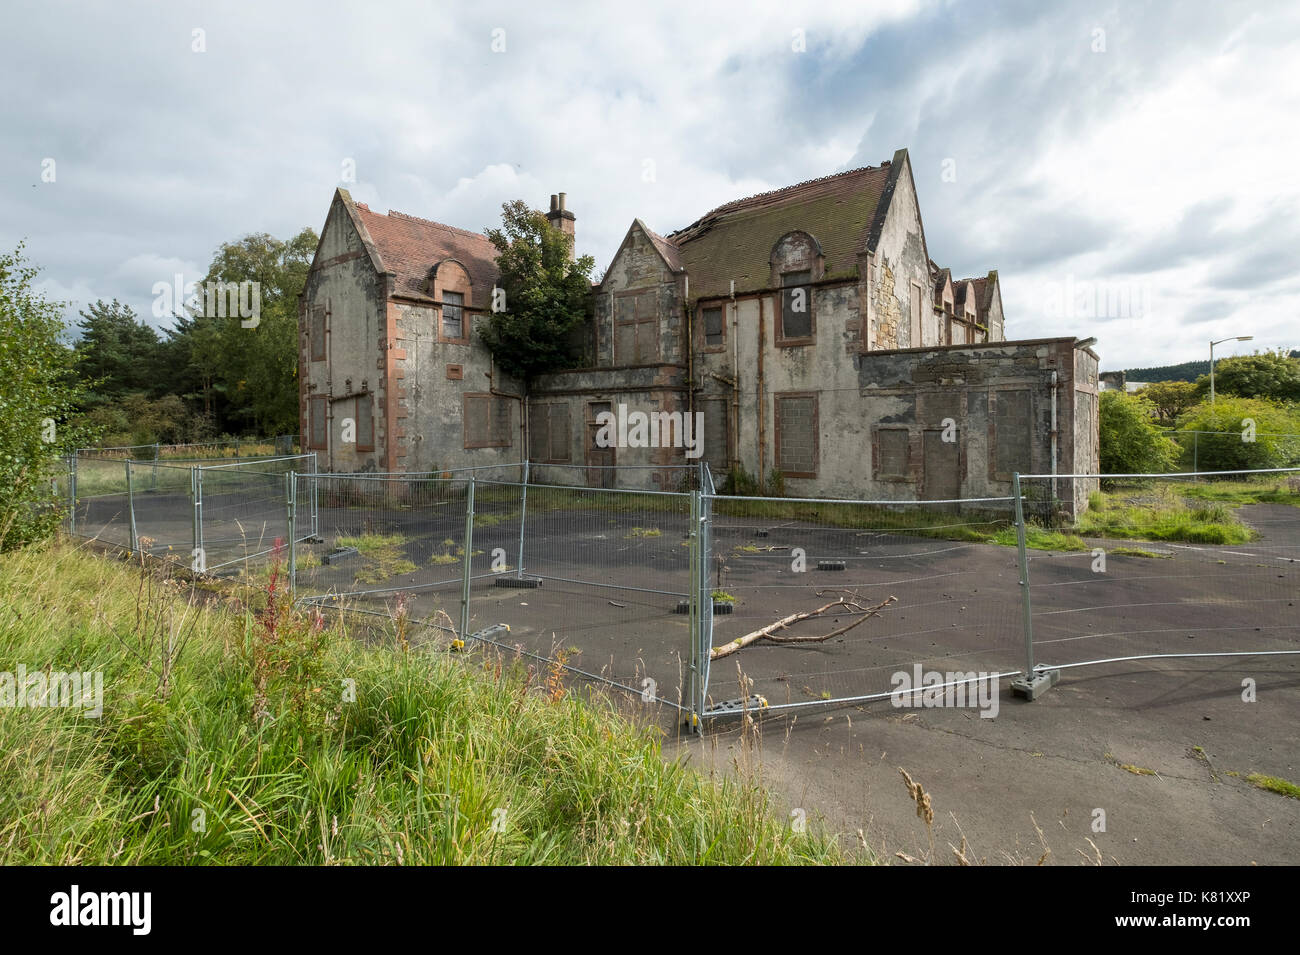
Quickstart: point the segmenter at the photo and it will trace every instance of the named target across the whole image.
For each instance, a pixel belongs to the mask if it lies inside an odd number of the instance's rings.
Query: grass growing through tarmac
[[[835,846],[813,830],[798,834],[778,820],[767,795],[751,778],[703,777],[664,758],[656,737],[567,692],[561,674],[531,672],[512,660],[367,645],[288,610],[274,589],[237,607],[190,603],[188,587],[67,545],[53,545],[0,556],[0,639],[5,659],[60,671],[103,671],[103,715],[94,720],[71,708],[0,708],[0,864],[709,863],[840,862]]]
[[[337,546],[344,548],[355,548],[366,561],[355,573],[356,584],[376,584],[398,575],[414,572],[418,567],[403,555],[402,546],[408,541],[403,535],[395,534],[389,535],[366,533],[359,536],[346,536],[337,538]]]
[[[1082,536],[1129,540],[1172,541],[1207,544],[1242,544],[1254,538],[1255,532],[1239,520],[1232,507],[1221,501],[1194,502],[1185,497],[1188,486],[1173,487],[1168,484],[1114,492],[1094,492],[1090,497],[1090,506],[1079,518],[1072,530]]]
[[[1281,795],[1300,800],[1300,787],[1284,779],[1256,773],[1252,773],[1245,777],[1247,781],[1259,788]]]

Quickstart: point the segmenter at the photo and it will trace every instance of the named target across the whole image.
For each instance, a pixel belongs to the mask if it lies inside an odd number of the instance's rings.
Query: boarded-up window
[[[812,337],[812,290],[807,286],[811,279],[811,271],[786,272],[782,277],[781,322],[781,339],[807,339]]]
[[[706,346],[721,346],[724,342],[723,308],[719,306],[703,308],[703,318],[704,340]]]
[[[463,398],[464,448],[507,447],[512,446],[512,399],[488,394],[465,394]]]
[[[1031,443],[1034,426],[1031,414],[1031,398],[1029,390],[1007,390],[995,392],[994,417],[994,468],[996,478],[1008,480],[1013,472],[1028,473],[1031,468]]]
[[[566,463],[570,461],[572,444],[569,407],[565,402],[532,406],[530,420],[530,460],[541,463]]]
[[[311,309],[309,329],[310,361],[323,361],[327,358],[325,310],[323,306],[317,306]]]
[[[659,362],[659,331],[656,307],[656,296],[653,290],[621,294],[615,297],[614,359],[615,365],[639,365]]]
[[[361,451],[374,451],[374,443],[373,395],[367,393],[357,396],[356,401],[356,450]]]
[[[877,431],[877,476],[883,478],[896,478],[909,476],[909,433],[906,429],[890,428]]]
[[[699,409],[703,414],[703,434],[696,439],[702,441],[703,457],[714,475],[719,477],[727,471],[730,465],[730,445],[729,440],[727,399],[704,399],[699,402]]]
[[[447,291],[442,291],[442,337],[446,339],[463,339],[463,307],[464,297],[463,293]]]
[[[775,430],[777,466],[785,475],[796,477],[816,477],[818,449],[817,428],[817,399],[814,394],[775,395]]]
[[[314,450],[326,450],[328,445],[328,405],[326,396],[311,396],[308,402],[308,429],[309,447]]]

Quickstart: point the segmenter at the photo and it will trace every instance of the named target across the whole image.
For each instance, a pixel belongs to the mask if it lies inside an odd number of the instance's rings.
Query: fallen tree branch
[[[851,630],[870,617],[877,615],[884,607],[896,601],[896,597],[892,595],[873,607],[865,608],[853,600],[843,597],[810,611],[798,612],[711,650],[710,659],[715,660],[729,655],[764,638],[779,643],[822,642]],[[820,616],[835,607],[843,607],[851,613],[860,614],[860,619],[826,634],[802,636],[796,635],[775,635],[780,631],[804,620]]]

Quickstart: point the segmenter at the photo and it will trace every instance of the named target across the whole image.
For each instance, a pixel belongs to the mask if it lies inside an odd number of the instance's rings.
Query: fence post
[[[1022,623],[1025,645],[1025,670],[1023,676],[1011,683],[1012,693],[1032,701],[1050,689],[1059,679],[1059,670],[1036,671],[1034,660],[1029,572],[1027,557],[1026,530],[1020,472],[1013,472],[1014,513],[1017,535],[1018,563],[1022,601]]]
[[[133,476],[132,461],[128,458],[125,462],[125,472],[128,498],[129,520],[130,550],[133,556],[138,549],[138,537],[136,519],[134,507]]]
[[[698,527],[699,527],[698,589],[701,612],[700,617],[697,655],[699,663],[699,672],[697,692],[697,704],[701,722],[707,707],[707,697],[709,684],[713,621],[713,601],[709,570],[711,547],[711,518],[712,504],[709,497],[710,489],[701,489],[700,496]],[[706,475],[708,470],[702,470],[702,475]]]
[[[1199,432],[1194,430],[1193,434],[1194,438],[1194,450],[1193,473],[1198,472]]]
[[[160,448],[158,443],[153,444],[153,462],[150,489],[155,491],[157,487],[158,467],[158,462],[160,454]]]
[[[75,536],[76,528],[76,491],[78,460],[77,452],[75,448],[69,458],[68,486],[69,500],[69,536]]]
[[[288,535],[288,586],[291,603],[295,599],[296,590],[296,474],[292,469],[285,475],[285,483]]]
[[[475,479],[472,474],[468,478],[466,508],[466,517],[464,541],[464,557],[462,573],[460,640],[462,648],[468,635],[470,614],[470,582],[472,571],[473,528],[474,518]]]
[[[524,563],[525,526],[527,498],[527,490],[529,475],[529,462],[525,461],[523,465],[523,479],[521,495],[521,511],[519,533],[519,541],[516,579],[522,579]]]
[[[318,513],[318,480],[313,478],[311,485],[310,499],[311,521],[311,538],[319,538]],[[313,475],[318,474],[318,468],[317,453],[311,452],[311,468]]]
[[[699,675],[701,639],[700,626],[702,610],[700,598],[700,494],[699,489],[690,491],[689,522],[689,572],[688,603],[689,648],[688,687],[687,698],[689,707],[687,721],[689,731],[700,732],[701,708],[699,704]]]
[[[191,568],[193,568],[193,562],[197,555],[199,544],[199,527],[197,477],[197,467],[191,466],[191,486],[190,491],[192,510],[192,537]]]

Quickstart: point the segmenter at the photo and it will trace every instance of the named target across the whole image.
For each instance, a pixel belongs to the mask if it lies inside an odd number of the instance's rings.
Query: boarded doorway
[[[958,441],[943,441],[943,430],[925,430],[923,434],[923,479],[922,498],[926,500],[953,500],[960,497],[961,480]]]
[[[590,468],[587,472],[587,485],[593,487],[612,488],[616,486],[616,450],[613,446],[607,447],[598,446],[596,438],[601,426],[597,422],[597,416],[603,413],[612,413],[611,402],[589,402],[587,408],[585,461]]]

